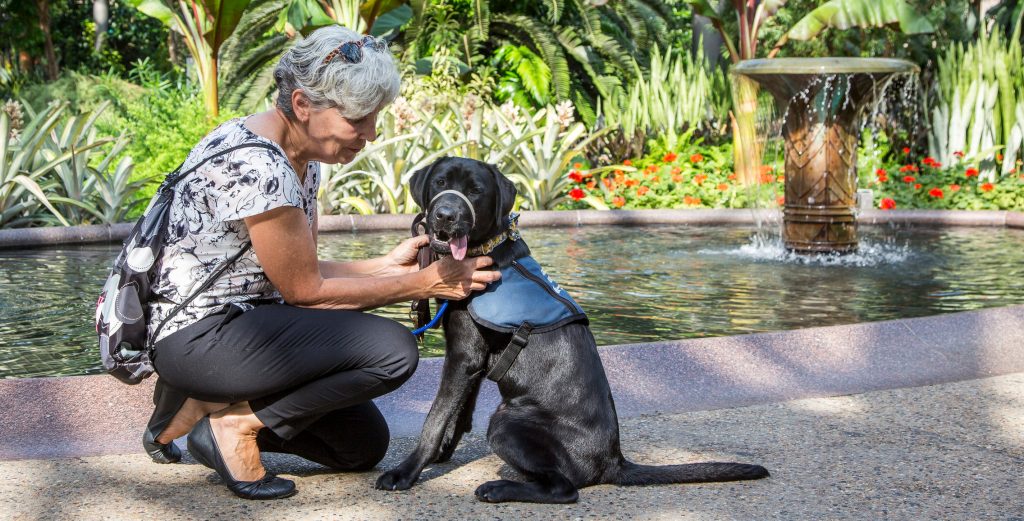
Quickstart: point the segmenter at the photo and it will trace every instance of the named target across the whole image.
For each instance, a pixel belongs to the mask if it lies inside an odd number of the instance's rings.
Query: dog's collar
[[[477,246],[472,248],[467,252],[467,256],[480,256],[489,254],[499,245],[507,240],[514,241],[521,239],[518,229],[518,223],[519,213],[513,212],[508,215],[508,227],[500,234]]]

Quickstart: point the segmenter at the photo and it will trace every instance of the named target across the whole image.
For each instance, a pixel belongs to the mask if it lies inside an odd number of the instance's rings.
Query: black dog
[[[475,492],[480,500],[491,502],[520,501],[546,503],[576,502],[579,488],[597,484],[637,485],[758,479],[770,475],[762,466],[734,463],[706,463],[645,467],[628,461],[621,455],[617,417],[608,383],[586,317],[571,298],[530,264],[529,249],[519,236],[510,213],[516,193],[514,185],[492,165],[464,158],[443,158],[414,174],[411,183],[413,197],[426,214],[424,220],[434,252],[461,258],[466,255],[491,255],[504,277],[467,300],[450,302],[443,324],[447,345],[442,380],[415,450],[398,467],[378,477],[376,489],[403,490],[412,486],[428,463],[448,461],[463,434],[471,429],[473,409],[484,375],[496,381],[503,400],[491,418],[487,434],[494,453],[530,481],[497,480],[482,484]],[[494,303],[486,299],[502,286],[533,289],[524,307],[503,293]],[[529,318],[509,317],[506,307]],[[518,325],[535,319],[551,323]]]

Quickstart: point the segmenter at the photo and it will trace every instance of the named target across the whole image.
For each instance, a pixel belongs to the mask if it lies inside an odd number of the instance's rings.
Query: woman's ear
[[[304,123],[308,121],[312,107],[309,99],[302,89],[297,88],[293,90],[291,97],[292,110],[297,120]]]
[[[496,188],[495,198],[495,215],[499,231],[505,228],[505,218],[511,211],[513,207],[517,193],[514,183],[502,174],[494,165],[487,163],[487,167],[494,179],[494,184]]]

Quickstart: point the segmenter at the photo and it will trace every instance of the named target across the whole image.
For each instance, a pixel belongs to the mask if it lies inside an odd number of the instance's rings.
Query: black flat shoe
[[[292,496],[297,492],[293,481],[280,478],[268,471],[262,479],[254,481],[235,481],[232,476],[221,456],[220,451],[212,432],[209,415],[198,422],[188,436],[187,447],[193,457],[202,464],[216,471],[230,491],[239,497],[246,499],[262,500],[277,499]]]
[[[180,449],[172,442],[165,444],[161,443],[156,440],[184,404],[188,397],[183,393],[163,384],[161,379],[157,379],[153,400],[155,408],[144,431],[142,442],[144,449],[154,462],[164,464],[179,462],[182,456]]]

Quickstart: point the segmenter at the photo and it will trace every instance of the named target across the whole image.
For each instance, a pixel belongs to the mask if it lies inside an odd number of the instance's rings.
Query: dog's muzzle
[[[456,190],[444,190],[433,197],[428,205],[427,217],[431,228],[435,234],[431,238],[434,251],[443,250],[446,246],[456,260],[462,260],[466,254],[468,243],[468,236],[475,225],[476,217],[472,202],[462,193]],[[444,196],[451,196],[458,197],[467,209],[470,220],[466,229],[462,230],[463,223],[459,222],[466,214],[460,213],[460,209],[449,205],[435,207],[435,203]],[[439,233],[448,241],[446,243],[437,237]]]

